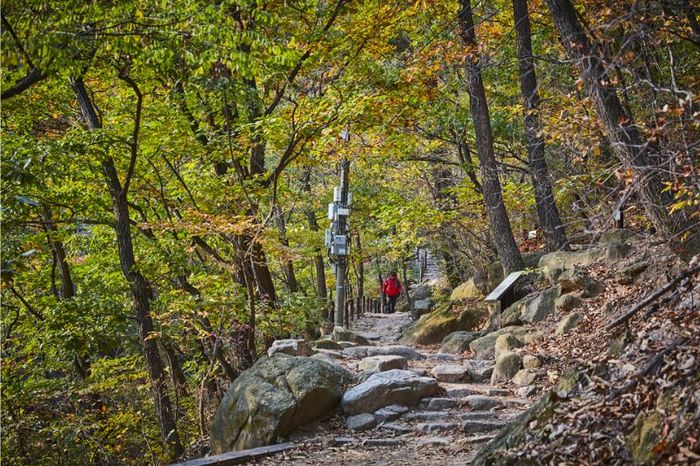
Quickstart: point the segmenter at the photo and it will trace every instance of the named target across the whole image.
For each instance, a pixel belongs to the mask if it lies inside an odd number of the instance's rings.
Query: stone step
[[[447,419],[451,416],[449,412],[445,411],[416,411],[418,412],[413,412],[406,415],[404,419],[411,421],[441,421]]]
[[[370,439],[365,439],[362,443],[363,446],[375,447],[388,446],[398,446],[403,444],[406,440],[399,438],[368,438]]]
[[[416,446],[437,445],[448,445],[452,443],[452,438],[448,437],[436,436],[429,436],[425,437],[421,437],[416,440]]]
[[[460,431],[462,426],[460,424],[451,422],[434,422],[430,423],[422,423],[417,425],[417,429],[422,432],[428,433],[445,431],[456,432]]]
[[[469,387],[453,387],[445,388],[444,384],[440,384],[445,390],[447,397],[452,398],[463,398],[467,396],[474,395],[482,394],[484,393]]]
[[[390,423],[385,423],[378,426],[379,429],[382,429],[397,433],[398,434],[406,434],[412,431],[411,427],[403,424],[392,422],[388,422]]]
[[[430,411],[436,411],[453,409],[459,407],[461,404],[459,399],[453,398],[429,398],[421,400],[421,407],[423,407]]]
[[[506,422],[497,420],[490,421],[484,420],[474,420],[470,421],[465,421],[462,426],[463,431],[468,434],[484,433],[489,432],[495,431],[500,429],[507,424]]]

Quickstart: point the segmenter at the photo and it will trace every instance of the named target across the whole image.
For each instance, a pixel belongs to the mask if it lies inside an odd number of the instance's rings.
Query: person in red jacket
[[[402,289],[402,285],[395,271],[390,273],[389,277],[384,280],[383,285],[383,291],[387,299],[387,313],[391,313],[395,312],[396,303]]]

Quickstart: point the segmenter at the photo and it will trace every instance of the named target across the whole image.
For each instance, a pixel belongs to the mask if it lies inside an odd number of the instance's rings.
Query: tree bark
[[[145,357],[155,404],[157,417],[164,443],[169,448],[173,460],[184,452],[178,433],[174,414],[167,387],[166,377],[163,364],[158,348],[153,321],[150,312],[150,302],[152,291],[150,283],[140,272],[136,263],[132,241],[127,193],[120,181],[112,157],[106,157],[102,163],[102,168],[110,195],[115,218],[115,227],[120,263],[124,276],[131,285],[134,302],[135,315],[139,337]],[[84,118],[89,128],[93,130],[102,128],[98,118],[93,103],[81,78],[73,78],[71,81]],[[138,141],[134,140],[132,144],[136,145]],[[138,94],[139,104],[141,98]]]
[[[527,5],[527,0],[513,0],[513,6],[515,25],[521,94],[523,101],[523,120],[528,159],[540,225],[543,230],[546,249],[552,251],[560,249],[570,250],[565,232],[554,197],[545,156],[545,145],[544,138],[541,134],[542,127],[539,114],[539,95],[537,89],[537,80],[532,51],[530,23]]]
[[[287,288],[290,293],[296,293],[299,289],[298,283],[295,272],[293,262],[291,259],[284,259],[283,266]],[[289,249],[289,242],[286,236],[286,222],[281,208],[277,204],[275,207],[275,213],[276,221],[279,232],[280,243]]]
[[[461,8],[459,15],[459,32],[464,43],[470,50],[471,57],[467,60],[466,68],[471,112],[474,123],[478,157],[480,162],[483,193],[491,230],[499,257],[507,273],[523,269],[524,265],[517,245],[514,239],[509,219],[503,201],[500,182],[498,176],[498,169],[495,157],[488,105],[481,75],[480,62],[470,0],[460,0]]]
[[[623,106],[613,85],[606,66],[607,60],[600,45],[589,39],[580,23],[575,9],[570,0],[547,0],[548,7],[565,48],[572,59],[576,61],[599,116],[614,150],[624,167],[631,169],[635,173],[634,187],[642,203],[648,218],[659,232],[677,246],[681,245],[681,234],[690,233],[691,239],[684,245],[692,249],[698,245],[697,231],[693,231],[692,224],[680,213],[676,215],[669,215],[667,209],[672,200],[670,193],[664,191],[661,173],[650,164],[647,144],[640,134],[632,116]]]

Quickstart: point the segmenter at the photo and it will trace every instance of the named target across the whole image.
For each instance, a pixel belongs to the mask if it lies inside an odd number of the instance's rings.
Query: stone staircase
[[[408,313],[390,314],[366,314],[353,323],[352,331],[370,341],[370,347],[348,348],[332,356],[333,361],[356,373],[361,373],[360,361],[369,354],[397,354],[406,358],[409,370],[421,376],[436,378],[440,389],[436,395],[422,399],[417,406],[400,406],[392,405],[374,412],[347,417],[342,427],[324,440],[326,447],[333,446],[332,461],[326,461],[323,450],[313,451],[314,439],[304,435],[297,440],[306,442],[312,452],[309,456],[295,459],[295,464],[372,464],[391,465],[466,464],[482,444],[495,436],[500,429],[530,405],[531,401],[518,397],[511,388],[490,386],[489,379],[491,361],[475,361],[461,355],[439,353],[437,347],[408,347],[396,344],[402,327],[411,322]],[[455,380],[454,372],[462,368],[465,374],[473,367],[479,368],[480,380],[463,381]],[[414,350],[418,353],[412,358],[409,353]]]

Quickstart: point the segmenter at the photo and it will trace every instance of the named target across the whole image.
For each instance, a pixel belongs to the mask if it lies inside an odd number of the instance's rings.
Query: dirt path
[[[528,407],[529,401],[517,397],[512,389],[492,386],[488,383],[451,383],[439,382],[443,392],[438,396],[424,399],[419,406],[412,407],[398,419],[384,422],[369,430],[355,431],[348,429],[341,414],[305,427],[289,440],[300,447],[281,454],[261,460],[254,464],[274,465],[283,464],[314,465],[448,465],[467,464],[478,448],[495,435],[499,428]],[[397,345],[401,327],[410,322],[410,316],[404,313],[391,314],[368,314],[353,323],[352,331],[364,336],[375,346]],[[437,347],[415,347],[424,359],[408,361],[409,369],[430,377],[432,369],[438,365],[475,365],[484,366],[491,363],[470,360],[460,355],[442,354]],[[359,360],[344,354],[334,360],[354,372],[358,372]]]

